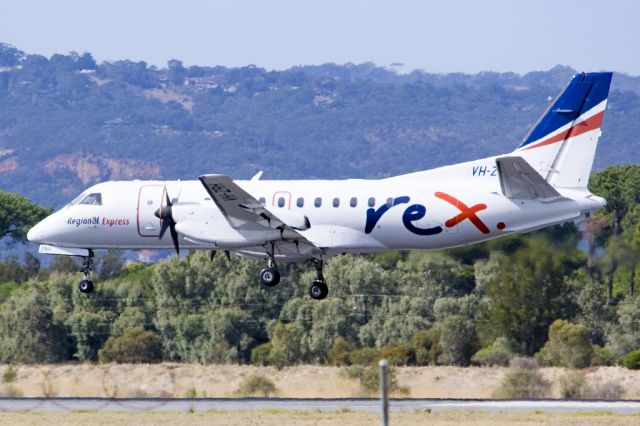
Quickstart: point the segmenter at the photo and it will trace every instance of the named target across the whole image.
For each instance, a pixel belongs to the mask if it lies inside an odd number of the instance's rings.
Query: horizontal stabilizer
[[[557,200],[563,198],[557,190],[552,186],[522,158],[513,156],[497,158],[496,161],[502,191],[505,196],[511,199],[521,199],[536,200],[548,202]]]

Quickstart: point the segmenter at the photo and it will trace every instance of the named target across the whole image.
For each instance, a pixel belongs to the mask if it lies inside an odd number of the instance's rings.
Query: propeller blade
[[[168,218],[164,218],[161,222],[161,229],[159,235],[159,239],[162,239],[166,231],[170,226],[169,220]]]
[[[170,231],[171,237],[177,254],[179,254],[179,247],[178,234],[175,228],[175,221],[174,223],[172,219],[169,227]]]

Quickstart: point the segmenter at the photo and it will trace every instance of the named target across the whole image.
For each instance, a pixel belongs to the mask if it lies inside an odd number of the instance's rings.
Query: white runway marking
[[[374,398],[358,399],[295,399],[279,398],[183,399],[125,398],[119,399],[91,398],[0,398],[0,411],[11,412],[29,411],[34,412],[66,412],[84,410],[92,411],[157,412],[183,412],[192,411],[201,412],[213,410],[234,411],[277,409],[307,411],[314,410],[335,411],[347,408],[354,411],[377,412],[380,406],[379,400]],[[621,414],[640,413],[640,401],[591,401],[551,400],[483,400],[391,399],[390,404],[390,411],[412,411],[416,410],[447,411],[509,412],[525,412],[538,411],[558,413],[604,411]]]

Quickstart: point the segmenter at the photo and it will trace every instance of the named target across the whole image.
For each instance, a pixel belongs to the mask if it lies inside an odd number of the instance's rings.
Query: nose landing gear
[[[89,255],[83,258],[83,267],[80,272],[83,272],[83,278],[78,285],[78,289],[83,293],[87,294],[93,292],[94,288],[94,285],[90,278],[91,271],[93,263],[94,255],[93,250],[89,250]]]

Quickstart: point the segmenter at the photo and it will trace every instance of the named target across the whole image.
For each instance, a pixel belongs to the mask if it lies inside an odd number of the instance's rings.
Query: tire
[[[315,280],[309,288],[309,293],[310,297],[316,300],[321,300],[326,298],[328,294],[328,287],[326,282],[319,280]]]
[[[266,285],[264,286],[272,287],[276,285],[280,282],[280,274],[276,268],[268,267],[261,270],[260,275],[260,280],[261,284]]]
[[[92,281],[88,280],[82,280],[78,285],[80,292],[85,293],[89,293],[93,292],[94,288],[94,285]]]

